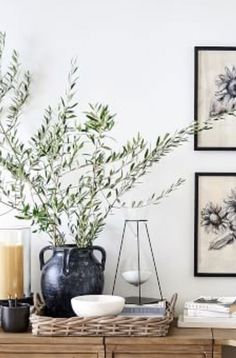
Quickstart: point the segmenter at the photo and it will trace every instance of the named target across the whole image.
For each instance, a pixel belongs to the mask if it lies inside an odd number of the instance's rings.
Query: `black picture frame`
[[[218,250],[219,254],[219,257],[216,263],[217,267],[215,271],[211,269],[209,272],[206,269],[205,271],[200,268],[200,254],[199,256],[200,248],[200,220],[200,213],[202,209],[200,204],[201,190],[202,190],[201,185],[202,185],[201,180],[204,180],[204,178],[208,178],[209,183],[204,185],[206,185],[205,190],[209,196],[209,200],[212,200],[212,195],[209,191],[213,192],[213,190],[209,184],[212,178],[219,178],[218,182],[222,181],[223,186],[226,187],[227,185],[227,181],[230,183],[234,181],[234,180],[228,180],[232,178],[235,179],[235,183],[232,188],[236,189],[236,172],[195,172],[195,189],[194,212],[194,276],[207,277],[236,277],[236,263],[234,269],[222,272],[222,270],[219,270],[220,264],[220,259],[223,260],[227,252],[222,251]],[[217,186],[218,193],[221,194],[220,189],[220,185]],[[236,245],[236,240],[233,241],[232,245]],[[229,189],[229,194],[232,187],[232,185]],[[204,241],[206,238],[204,236]],[[214,184],[217,185],[217,182]],[[211,189],[208,191],[207,189]]]
[[[201,117],[203,121],[207,120],[200,112],[199,106],[199,102],[203,102],[199,97],[201,80],[200,79],[200,72],[207,76],[207,67],[205,70],[201,69],[201,72],[199,68],[201,65],[199,59],[201,53],[207,54],[207,51],[212,58],[212,62],[214,63],[213,58],[214,52],[218,54],[222,52],[222,56],[230,52],[235,52],[235,61],[234,63],[236,67],[236,46],[195,46],[194,49],[194,120],[198,123]],[[206,131],[194,134],[194,151],[236,151],[236,135],[235,138],[235,145],[233,139],[233,146],[231,139],[230,142],[227,146],[227,134],[226,137],[226,143],[224,146],[221,142],[220,146],[216,144],[212,145],[200,144],[199,141],[200,136],[205,136],[207,132],[212,133],[212,136],[214,136],[214,130]],[[228,63],[225,59],[225,67]],[[217,124],[215,121],[215,127]],[[221,135],[223,136],[223,132]],[[220,73],[217,74],[220,75]]]

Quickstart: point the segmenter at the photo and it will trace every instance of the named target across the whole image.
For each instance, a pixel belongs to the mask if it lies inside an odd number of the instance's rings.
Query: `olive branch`
[[[16,218],[30,220],[35,232],[43,231],[48,234],[53,245],[57,246],[65,244],[67,240],[66,229],[79,247],[86,247],[92,244],[104,227],[108,215],[115,208],[131,206],[135,208],[150,205],[156,205],[180,186],[185,181],[181,178],[159,194],[154,193],[149,198],[128,203],[122,200],[124,194],[139,184],[141,179],[152,167],[168,154],[187,141],[189,137],[198,131],[210,129],[212,124],[208,122],[201,125],[195,122],[184,128],[158,137],[154,145],[147,142],[139,133],[125,144],[118,150],[113,149],[111,132],[115,124],[115,115],[111,113],[108,106],[101,104],[89,105],[88,111],[84,113],[85,117],[82,121],[76,112],[78,105],[75,97],[78,78],[78,67],[76,61],[72,60],[65,94],[61,97],[56,109],[49,106],[45,110],[42,122],[35,134],[30,139],[28,143],[24,143],[19,137],[20,116],[28,98],[31,78],[29,72],[22,72],[17,52],[13,51],[8,68],[4,74],[1,63],[5,44],[5,33],[0,33],[0,163],[2,170],[0,174],[0,203],[4,205],[10,210],[17,210]],[[67,230],[63,224],[67,222]]]

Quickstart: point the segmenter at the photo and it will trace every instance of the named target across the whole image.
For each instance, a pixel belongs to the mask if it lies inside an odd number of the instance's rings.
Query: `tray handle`
[[[173,295],[170,301],[170,312],[174,313],[175,306],[178,296],[178,294],[177,293],[173,294]]]

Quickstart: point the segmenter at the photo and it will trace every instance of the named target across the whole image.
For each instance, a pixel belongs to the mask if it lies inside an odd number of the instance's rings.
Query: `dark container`
[[[66,246],[56,247],[48,246],[42,249],[39,255],[40,263],[40,267],[42,271],[41,280],[41,290],[46,306],[46,314],[55,317],[70,317],[75,315],[71,306],[71,298],[79,295],[94,294],[101,294],[104,286],[104,272],[106,257],[105,250],[99,246],[94,246],[87,248],[79,248],[74,245],[64,245]],[[44,255],[46,251],[51,251],[52,255],[45,263]],[[101,263],[94,255],[95,250],[101,252]]]
[[[14,332],[12,333],[20,332],[24,332],[28,330],[29,325],[30,305],[26,303],[18,303],[16,307],[4,306],[4,304],[1,308],[1,319],[2,329],[6,332]]]

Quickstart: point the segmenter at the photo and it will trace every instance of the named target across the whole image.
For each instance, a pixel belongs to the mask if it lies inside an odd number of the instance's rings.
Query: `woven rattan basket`
[[[44,336],[167,336],[170,324],[173,320],[174,316],[174,309],[177,298],[177,294],[174,294],[170,302],[167,301],[167,305],[166,316],[162,318],[153,316],[152,317],[136,316],[135,317],[121,316],[87,317],[57,318],[47,317],[42,315],[42,309],[40,314],[39,307],[36,307],[36,313],[31,314],[32,333],[33,335]]]

